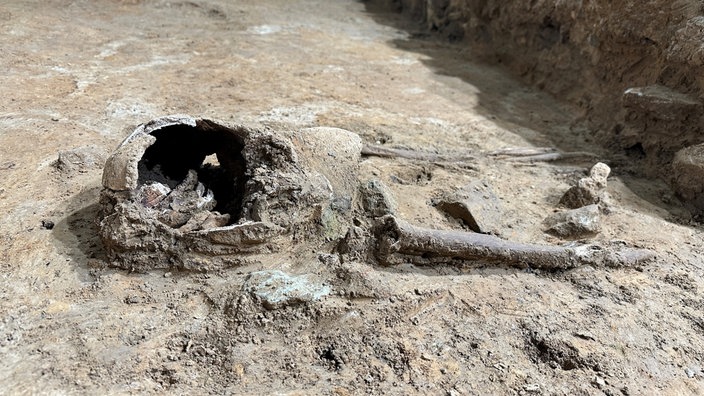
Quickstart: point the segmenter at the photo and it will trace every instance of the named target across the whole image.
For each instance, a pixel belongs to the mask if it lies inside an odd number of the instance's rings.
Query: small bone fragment
[[[144,206],[159,210],[157,218],[169,226],[191,231],[199,228],[208,218],[207,213],[215,208],[216,204],[212,191],[208,190],[199,182],[195,171],[190,170],[185,180],[174,188],[167,196],[157,197],[150,201],[153,195],[166,191],[167,187],[159,183],[154,183],[143,186],[137,192],[143,197],[141,201]],[[191,221],[198,213],[204,213],[192,221]],[[162,186],[158,190],[154,186]]]
[[[200,230],[204,230],[226,226],[231,217],[227,214],[220,214],[216,212],[202,211],[193,215],[184,225],[179,228],[179,231],[184,232],[188,232]]]
[[[160,204],[169,194],[172,191],[169,187],[161,183],[153,182],[154,183],[147,184],[138,189],[137,192],[139,202],[146,207],[153,208]]]
[[[500,264],[518,267],[528,267],[547,270],[563,270],[585,265],[617,267],[638,265],[655,257],[653,252],[648,250],[624,248],[616,250],[611,250],[595,245],[584,245],[573,247],[545,246],[512,242],[488,235],[455,231],[429,229],[410,225],[392,216],[386,216],[377,233],[379,238],[377,252],[380,261],[388,263],[392,255],[397,253],[431,259],[435,257]]]

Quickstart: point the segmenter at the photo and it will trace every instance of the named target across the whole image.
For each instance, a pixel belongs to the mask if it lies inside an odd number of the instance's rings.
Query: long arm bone
[[[361,153],[364,156],[372,156],[386,158],[400,158],[423,161],[434,162],[462,162],[475,160],[475,157],[468,155],[444,155],[427,152],[404,149],[384,147],[384,146],[364,144]]]
[[[506,148],[487,153],[489,156],[510,162],[547,162],[571,159],[587,159],[591,160],[598,157],[597,155],[589,152],[558,152],[555,148],[547,147],[537,147],[533,148],[527,147],[518,147],[514,148]]]
[[[457,231],[436,230],[413,226],[392,216],[385,216],[378,232],[378,254],[381,262],[387,262],[395,252],[404,255],[419,256],[431,259],[436,257],[483,263],[493,263],[518,267],[528,267],[547,270],[563,270],[585,265],[617,267],[638,265],[655,257],[653,252],[647,250],[626,248],[612,250],[593,245],[584,245],[576,247],[545,246],[512,242],[488,235]]]
[[[540,162],[548,162],[575,159],[586,159],[593,160],[598,155],[587,152],[559,152],[552,148],[541,147],[543,148],[510,148],[493,151],[486,155],[508,162],[523,162],[527,163]],[[441,163],[455,162],[456,163],[476,161],[476,157],[469,155],[448,155],[404,149],[384,147],[384,146],[365,144],[360,152],[364,156],[369,156],[387,158],[401,158],[413,160]]]

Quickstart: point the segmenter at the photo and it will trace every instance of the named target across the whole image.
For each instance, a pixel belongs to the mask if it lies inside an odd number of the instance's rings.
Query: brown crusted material
[[[178,268],[204,271],[235,265],[254,255],[280,250],[288,244],[322,234],[330,240],[344,237],[358,183],[346,176],[355,174],[362,143],[357,135],[338,129],[315,128],[293,133],[279,133],[242,126],[226,126],[217,122],[185,116],[166,116],[139,126],[117,149],[107,162],[103,176],[104,188],[101,201],[100,233],[109,254],[117,266],[140,271],[156,268]]]
[[[377,255],[382,262],[393,263],[394,254],[419,257],[429,265],[437,261],[444,262],[449,260],[466,262],[491,263],[509,266],[528,267],[549,270],[563,270],[585,265],[617,267],[638,265],[654,258],[654,254],[647,250],[625,248],[612,250],[593,245],[584,245],[572,247],[545,246],[512,242],[488,235],[456,231],[436,230],[413,226],[388,215],[383,220],[379,230],[379,237]]]

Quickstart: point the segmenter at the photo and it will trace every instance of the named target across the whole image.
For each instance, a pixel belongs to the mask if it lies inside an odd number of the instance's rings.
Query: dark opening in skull
[[[229,224],[235,223],[241,216],[242,198],[246,182],[245,172],[246,163],[242,152],[244,148],[244,138],[231,129],[200,119],[196,127],[182,124],[165,127],[152,133],[156,140],[145,152],[138,164],[139,186],[154,183],[160,183],[173,189],[186,179],[190,170],[195,171],[199,182],[208,190],[212,191],[216,204],[214,210],[230,216]]]

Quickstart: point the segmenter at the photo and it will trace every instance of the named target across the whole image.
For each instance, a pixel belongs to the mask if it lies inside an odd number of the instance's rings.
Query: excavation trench
[[[461,48],[471,48],[470,62],[479,58],[502,65],[528,83],[579,109],[587,131],[582,138],[587,142],[596,142],[612,153],[614,159],[624,157],[622,167],[635,174],[659,178],[669,184],[688,209],[695,214],[704,214],[704,204],[699,196],[704,189],[704,112],[704,79],[700,78],[704,69],[701,47],[704,36],[704,12],[700,1],[686,0],[678,2],[655,0],[648,2],[598,0],[590,1],[489,1],[375,0],[367,3],[370,10],[382,9],[399,11],[424,25],[423,29],[436,32]],[[466,74],[462,68],[440,58],[433,59],[433,50],[428,46],[418,46],[418,50],[431,57],[427,62],[444,74],[461,77]],[[551,131],[540,126],[541,134],[561,144],[560,150],[571,151],[578,148],[580,139],[564,139],[562,129]],[[502,112],[488,94],[484,105],[493,109],[492,116]],[[377,11],[379,21],[396,25],[395,20]],[[399,46],[414,48],[417,44],[414,40],[398,41]],[[509,110],[502,116],[513,123],[515,114]]]

